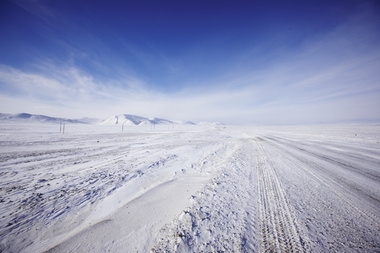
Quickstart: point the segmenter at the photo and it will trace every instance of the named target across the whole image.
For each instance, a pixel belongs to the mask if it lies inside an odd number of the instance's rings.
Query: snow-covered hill
[[[202,121],[204,122],[199,122],[198,125],[209,126],[217,126],[224,125],[223,123],[217,122],[212,122]]]
[[[147,125],[166,125],[170,124],[181,125],[222,125],[221,123],[215,122],[214,123],[208,122],[201,122],[197,124],[191,121],[179,120],[167,120],[167,119],[152,117],[154,118],[148,118],[135,115],[126,114],[122,114],[110,117],[104,120],[93,118],[70,119],[64,118],[53,117],[42,115],[32,114],[26,113],[12,114],[0,113],[0,122],[8,122],[49,123],[56,123],[58,124],[63,121],[67,123],[77,123],[82,124],[103,125],[107,126],[118,125],[130,126]]]
[[[30,114],[26,113],[12,114],[8,114],[0,113],[0,121],[15,122],[22,121],[20,122],[41,123],[59,123],[63,121],[70,123],[92,124],[99,122],[99,120],[97,119],[88,118],[76,119],[70,119],[53,117],[42,115]]]
[[[139,116],[126,114],[123,114],[119,115],[113,116],[104,120],[99,124],[104,125],[114,125],[116,124],[128,126],[139,125],[147,125],[166,124],[194,124],[193,122],[189,121],[178,121],[170,120],[159,118],[147,118]]]

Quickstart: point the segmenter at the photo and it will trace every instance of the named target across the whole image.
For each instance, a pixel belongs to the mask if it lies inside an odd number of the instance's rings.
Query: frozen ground
[[[281,252],[380,252],[380,126],[363,126],[345,125],[301,127],[174,126],[152,126],[125,127],[123,134],[118,126],[67,125],[65,134],[59,134],[59,125],[1,123],[0,130],[0,252]]]

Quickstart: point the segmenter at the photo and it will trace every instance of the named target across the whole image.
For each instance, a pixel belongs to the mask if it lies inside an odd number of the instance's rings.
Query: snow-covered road
[[[23,127],[2,125],[0,137],[0,189],[1,195],[0,252],[231,252],[380,252],[380,126],[254,127],[224,127],[196,126],[179,129],[163,126],[156,128],[129,128],[122,134],[118,128],[95,126],[71,126],[64,135],[55,132],[55,126]]]

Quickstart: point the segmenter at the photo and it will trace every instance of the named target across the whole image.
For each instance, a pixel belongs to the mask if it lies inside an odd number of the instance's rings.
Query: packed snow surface
[[[110,126],[66,124],[65,134],[60,133],[60,124],[23,124],[10,121],[0,123],[0,252],[380,252],[380,126],[338,125],[331,126],[265,127],[200,125],[182,126],[122,126]]]

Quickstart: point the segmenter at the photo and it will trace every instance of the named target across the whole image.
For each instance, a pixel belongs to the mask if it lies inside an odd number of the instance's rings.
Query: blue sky
[[[105,118],[122,113],[153,117],[199,121],[218,121],[228,124],[302,124],[331,123],[347,121],[380,121],[380,27],[380,3],[376,1],[132,1],[60,0],[53,1],[25,0],[0,2],[0,111],[6,113],[25,112],[72,118],[87,117]]]

